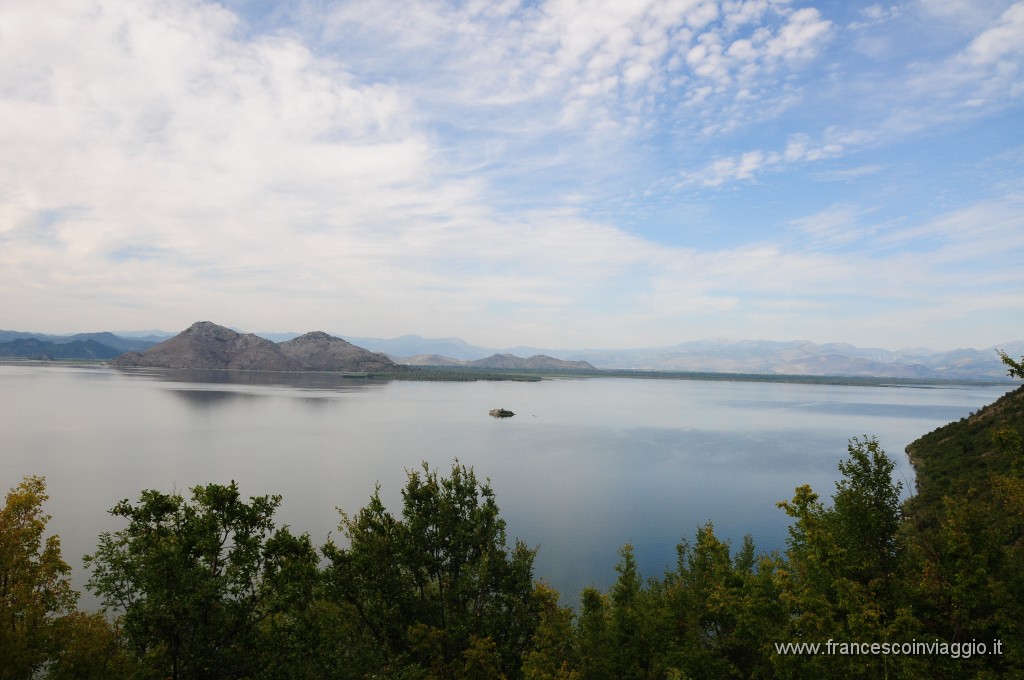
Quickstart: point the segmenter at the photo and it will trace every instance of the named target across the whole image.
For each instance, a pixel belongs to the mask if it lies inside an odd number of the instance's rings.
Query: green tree
[[[472,469],[455,463],[449,477],[443,478],[425,464],[421,471],[408,471],[401,519],[395,518],[381,503],[379,486],[367,506],[352,517],[342,514],[341,528],[349,542],[348,548],[328,543],[322,550],[330,562],[327,573],[329,592],[336,602],[352,607],[373,644],[364,648],[353,661],[367,674],[404,674],[408,677],[463,678],[482,674],[492,666],[500,676],[520,677],[523,654],[529,649],[538,619],[537,605],[533,594],[532,567],[535,552],[519,542],[511,549],[506,546],[505,527],[489,484],[479,482]]]
[[[47,665],[45,676],[47,680],[112,680],[145,676],[144,671],[124,646],[119,628],[100,613],[87,613],[79,611],[58,619],[56,627],[61,642],[51,663]]]
[[[7,493],[5,505],[0,511],[0,678],[7,679],[31,678],[57,651],[60,619],[74,611],[78,595],[70,586],[70,568],[61,557],[59,536],[43,537],[50,516],[43,513],[42,507],[47,497],[44,477],[26,476],[20,484]]]
[[[864,642],[879,642],[910,639],[918,624],[900,593],[904,548],[899,532],[901,517],[900,495],[903,484],[892,481],[893,463],[873,438],[852,438],[848,447],[849,458],[838,465],[843,477],[837,482],[832,507],[826,509],[809,486],[798,487],[792,500],[778,503],[795,521],[790,528],[786,564],[777,574],[782,601],[789,610],[787,641],[824,642],[830,639]],[[913,662],[900,657],[893,661],[885,656],[818,656],[810,659],[782,655],[774,657],[778,672],[785,677],[803,677],[819,673],[862,676],[908,673]]]
[[[1024,378],[1024,356],[1021,357],[1020,361],[1016,361],[1007,355],[1006,351],[997,350],[1001,360],[1008,368],[1008,375],[1011,377]]]
[[[769,664],[765,651],[785,621],[772,577],[777,560],[768,556],[757,557],[751,536],[745,537],[742,546],[733,557],[729,544],[715,537],[712,523],[697,528],[695,543],[682,542],[677,548],[679,566],[665,577],[665,595],[676,632],[672,665],[695,677],[717,678],[760,677]]]
[[[614,659],[619,650],[615,646],[614,633],[612,628],[609,598],[593,587],[587,587],[581,593],[581,611],[578,628],[578,637],[580,653],[580,667],[582,680],[613,680],[616,676],[613,669]]]
[[[534,635],[532,649],[524,656],[523,669],[525,680],[580,680],[580,675],[577,669],[579,664],[576,634],[573,626],[574,614],[571,608],[558,606],[559,593],[544,583],[538,583],[534,591],[539,610],[539,621]]]
[[[277,496],[252,497],[247,504],[241,497],[234,482],[227,486],[215,484],[193,487],[191,503],[180,495],[144,490],[137,505],[125,500],[115,506],[110,513],[130,521],[125,530],[102,533],[96,553],[84,559],[93,572],[87,585],[102,598],[105,608],[124,613],[120,622],[127,642],[155,678],[223,678],[255,676],[260,668],[273,667],[281,655],[294,650],[282,649],[273,633],[276,620],[305,605],[312,591],[306,581],[315,577],[316,554],[306,536],[295,537],[287,528],[274,528],[273,516],[281,498]]]
[[[641,577],[632,546],[627,544],[620,551],[620,562],[615,566],[618,576],[610,591],[609,631],[614,651],[611,657],[611,668],[617,678],[659,678],[663,676],[667,649],[671,640],[661,584],[654,578],[645,584]]]
[[[891,617],[895,607],[895,583],[902,547],[898,534],[901,518],[901,501],[902,483],[891,478],[896,465],[885,453],[875,438],[853,438],[848,446],[849,458],[837,465],[843,477],[837,482],[833,502],[832,523],[840,543],[845,549],[844,576],[868,587],[882,611],[882,615]]]

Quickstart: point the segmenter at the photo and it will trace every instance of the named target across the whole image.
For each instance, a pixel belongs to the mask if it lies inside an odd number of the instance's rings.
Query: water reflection
[[[173,388],[169,390],[172,395],[182,398],[186,403],[197,408],[207,408],[218,405],[223,405],[229,401],[241,399],[258,399],[262,395],[236,391],[204,389]]]
[[[385,385],[388,381],[383,379],[322,372],[268,372],[225,370],[171,369],[115,367],[113,370],[127,377],[165,382],[223,385],[284,387],[313,390],[350,391],[362,390],[368,387]]]

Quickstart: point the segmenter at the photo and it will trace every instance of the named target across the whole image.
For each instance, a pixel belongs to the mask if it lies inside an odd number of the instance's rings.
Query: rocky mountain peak
[[[311,370],[330,370],[364,372],[369,372],[392,368],[396,365],[392,360],[381,354],[377,354],[320,331],[313,331],[288,341],[280,343],[279,346],[285,355],[301,363]]]
[[[293,345],[298,345],[320,343],[328,343],[334,341],[344,343],[348,346],[349,343],[343,339],[332,336],[325,332],[321,331],[310,331],[287,342]]]

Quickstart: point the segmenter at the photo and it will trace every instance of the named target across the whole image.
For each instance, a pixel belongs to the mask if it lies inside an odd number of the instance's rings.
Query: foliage
[[[28,476],[7,493],[5,505],[0,511],[0,679],[29,678],[47,662],[56,651],[59,640],[59,620],[73,611],[78,596],[70,586],[70,568],[61,557],[59,536],[43,537],[50,516],[43,513],[42,507],[47,497],[44,477]]]
[[[741,547],[733,556],[729,544],[715,536],[713,525],[709,522],[698,529],[693,543],[683,542],[677,547],[678,559],[677,570],[666,575],[666,595],[677,633],[675,658],[671,666],[693,677],[723,678],[736,677],[755,677],[768,666],[767,646],[784,621],[778,590],[773,580],[777,558],[766,555],[757,556],[752,538],[746,536]]]
[[[1021,433],[1024,428],[1024,388],[1012,392],[968,419],[947,426],[916,442],[912,451],[914,461],[924,458],[928,466],[918,473],[919,495],[907,504],[909,519],[905,527],[911,549],[912,596],[927,634],[955,642],[1007,640],[1002,654],[947,661],[940,670],[966,676],[990,674],[1007,675],[1024,673],[1024,649],[1011,641],[1024,639],[1024,467]],[[981,464],[953,470],[951,483],[936,476],[936,468],[955,455],[957,443]]]
[[[848,445],[848,459],[839,463],[840,477],[830,507],[825,507],[807,485],[798,488],[793,499],[779,504],[795,522],[791,526],[784,575],[779,580],[782,599],[789,611],[786,639],[825,642],[830,639],[868,643],[906,640],[917,624],[901,590],[904,547],[900,532],[902,483],[892,481],[894,465],[874,438],[853,438]],[[912,677],[911,663],[904,656],[891,659],[885,655],[815,656],[809,659],[782,655],[773,658],[780,676],[800,676],[812,669],[832,675]]]
[[[246,504],[233,481],[229,486],[215,484],[193,487],[191,503],[180,495],[144,490],[137,505],[123,500],[110,513],[130,520],[127,529],[102,535],[95,555],[85,557],[93,572],[87,585],[102,598],[106,608],[122,612],[123,635],[130,647],[156,677],[189,678],[247,677],[263,666],[272,666],[282,651],[276,643],[276,620],[309,601],[316,572],[316,555],[306,536],[294,537],[286,528],[274,530],[273,515],[281,499],[276,496],[253,497]]]
[[[508,678],[520,677],[523,654],[529,649],[538,621],[537,603],[533,593],[532,566],[535,552],[518,542],[510,550],[506,545],[505,527],[489,484],[479,483],[472,469],[455,463],[449,477],[443,478],[424,464],[422,470],[408,472],[400,520],[386,511],[377,488],[368,505],[352,517],[342,514],[341,528],[350,543],[346,549],[329,543],[323,550],[330,563],[327,574],[329,596],[352,607],[372,645],[366,645],[356,661],[366,674],[401,674],[405,677],[464,678],[487,673],[489,669]]]
[[[1022,356],[1020,361],[1016,361],[1007,355],[1006,351],[997,350],[1001,360],[1008,368],[1008,375],[1011,377],[1024,378],[1024,356]]]
[[[572,609],[558,605],[559,592],[542,582],[536,585],[534,594],[539,612],[539,619],[532,641],[532,649],[525,654],[523,661],[523,675],[528,680],[580,680],[580,675],[578,671],[579,661],[578,645],[574,633],[574,614]]]
[[[1015,444],[1024,432],[1024,387],[1020,387],[967,417],[939,428],[921,437],[906,448],[915,472],[917,493],[904,504],[906,512],[917,531],[934,531],[944,507],[943,497],[962,497],[971,492],[982,502],[992,502],[991,476],[1019,475],[1024,452]]]
[[[145,677],[145,671],[123,645],[120,629],[101,614],[76,611],[58,621],[56,628],[61,643],[46,670],[46,680],[76,680]]]

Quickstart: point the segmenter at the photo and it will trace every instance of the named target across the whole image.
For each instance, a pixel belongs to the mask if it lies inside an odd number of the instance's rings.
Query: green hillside
[[[1024,431],[1024,385],[967,417],[941,427],[919,438],[906,448],[916,474],[916,494],[906,504],[907,516],[925,526],[932,526],[944,496],[978,496],[991,500],[992,490],[991,477],[1011,474],[1015,464],[1019,466],[1021,458],[1021,435]]]

